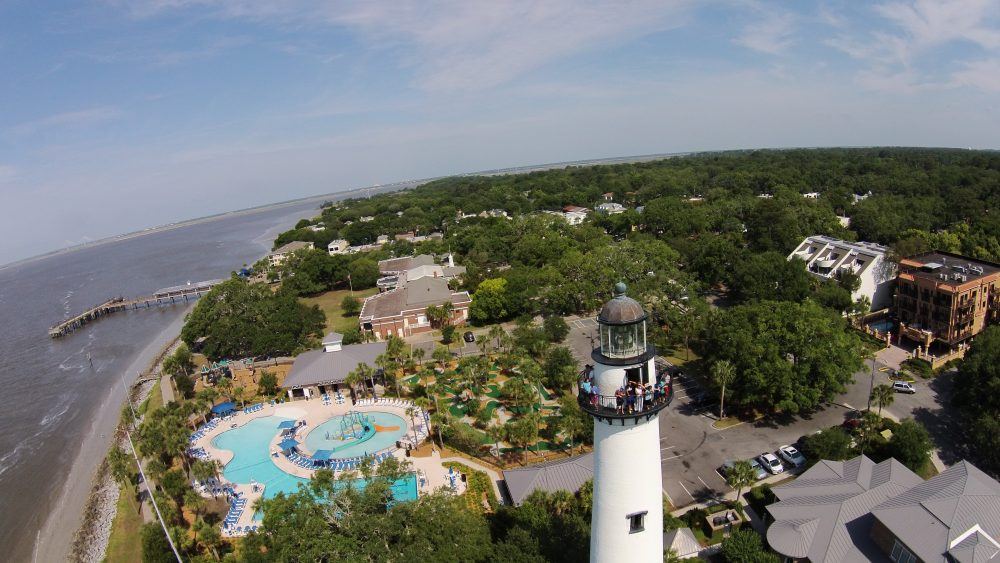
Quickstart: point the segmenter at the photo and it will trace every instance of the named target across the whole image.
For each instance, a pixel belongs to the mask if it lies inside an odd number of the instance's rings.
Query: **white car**
[[[788,445],[784,445],[777,450],[780,457],[794,467],[799,467],[805,464],[806,461],[804,457],[795,447]]]
[[[771,453],[764,453],[757,457],[762,466],[772,474],[778,474],[784,472],[784,467],[778,458]]]
[[[897,392],[911,394],[915,393],[916,391],[915,387],[910,383],[901,381],[897,381],[892,384],[893,391]]]

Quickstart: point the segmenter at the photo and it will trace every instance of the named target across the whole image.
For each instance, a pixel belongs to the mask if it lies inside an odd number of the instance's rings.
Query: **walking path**
[[[170,402],[175,401],[175,396],[172,383],[172,377],[167,374],[161,374],[160,381],[160,390],[164,406]]]

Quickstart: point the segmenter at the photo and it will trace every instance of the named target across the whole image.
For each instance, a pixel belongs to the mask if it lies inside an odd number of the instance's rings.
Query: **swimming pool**
[[[407,425],[403,418],[396,415],[384,412],[364,412],[370,422],[374,427],[375,432],[366,434],[360,439],[340,440],[341,426],[345,416],[337,416],[317,426],[306,435],[303,446],[310,452],[315,452],[319,450],[329,450],[333,452],[332,459],[344,459],[371,454],[393,445],[399,439],[407,433]]]
[[[229,482],[241,484],[259,483],[265,485],[264,498],[271,498],[282,492],[288,494],[296,491],[299,484],[306,484],[308,480],[286,473],[275,464],[269,450],[270,443],[279,431],[276,425],[287,419],[277,416],[270,416],[255,419],[238,428],[224,432],[213,439],[212,443],[216,448],[231,451],[234,456],[223,468],[223,475]],[[417,499],[417,485],[415,475],[410,474],[405,478],[398,481],[392,486],[395,499],[400,502]],[[354,482],[362,487],[365,482],[362,478]]]

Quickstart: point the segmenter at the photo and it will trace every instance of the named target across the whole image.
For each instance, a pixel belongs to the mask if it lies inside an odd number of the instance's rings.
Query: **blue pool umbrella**
[[[334,452],[330,450],[318,450],[312,455],[312,459],[318,461],[325,461],[329,460],[332,456]]]
[[[213,414],[223,414],[235,410],[235,403],[230,401],[224,402],[217,405],[213,406],[211,410]]]
[[[277,428],[281,429],[285,429],[294,428],[296,425],[297,421],[293,420],[284,420],[278,424]]]
[[[290,450],[298,445],[297,441],[293,439],[285,439],[279,443],[280,449],[284,451]]]

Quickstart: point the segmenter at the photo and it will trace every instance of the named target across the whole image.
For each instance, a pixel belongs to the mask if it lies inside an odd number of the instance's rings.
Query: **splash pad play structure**
[[[353,457],[361,455],[371,455],[393,445],[405,435],[407,426],[401,417],[387,412],[373,411],[365,412],[351,411],[343,415],[332,418],[321,424],[308,433],[303,442],[304,449],[312,452],[327,451],[331,459]]]

